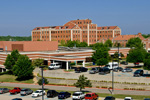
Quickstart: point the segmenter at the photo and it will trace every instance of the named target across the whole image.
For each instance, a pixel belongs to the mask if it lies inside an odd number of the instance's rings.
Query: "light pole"
[[[119,66],[119,55],[120,57],[119,51],[119,47],[120,43],[118,43],[118,68]]]
[[[114,91],[114,75],[113,62],[113,57],[112,60],[112,95]]]
[[[42,100],[44,100],[44,94],[43,93],[44,89],[43,82],[44,82],[43,75],[43,68],[46,66],[40,66],[42,75]]]

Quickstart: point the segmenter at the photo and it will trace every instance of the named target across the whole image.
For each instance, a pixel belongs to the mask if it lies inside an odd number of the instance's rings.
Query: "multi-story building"
[[[143,44],[145,49],[149,52],[150,52],[150,38],[144,38],[141,33],[136,34],[138,35],[121,35],[115,38],[114,38],[112,42],[114,43],[112,44],[119,43],[120,43],[122,47],[126,47],[126,43],[127,43],[129,39],[139,37],[141,40]]]
[[[121,35],[121,29],[117,26],[112,26],[98,27],[97,24],[93,24],[92,21],[93,20],[88,19],[82,20],[76,19],[78,20],[72,20],[68,22],[62,26],[55,26],[41,27],[37,27],[33,29],[31,35],[32,33],[32,41],[39,41],[37,40],[46,41],[58,41],[60,44],[61,40],[64,40],[66,42],[70,40],[73,41],[77,40],[81,42],[86,42],[88,45],[93,44],[99,42],[102,38],[106,38],[111,39],[120,35]]]

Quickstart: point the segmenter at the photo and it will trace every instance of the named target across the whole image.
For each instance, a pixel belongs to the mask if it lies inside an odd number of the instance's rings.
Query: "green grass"
[[[26,80],[22,81],[17,81],[16,79],[17,77],[13,75],[0,75],[0,82],[11,82],[24,83],[34,83],[33,80],[33,79]]]
[[[115,94],[111,95],[113,94],[103,93],[96,93],[100,96],[99,97],[114,96],[116,98],[124,99],[126,97],[132,97],[134,99],[139,100],[143,100],[145,98],[150,98],[150,96],[136,95],[129,95],[119,94]],[[15,87],[1,86],[0,87],[1,88],[5,88],[12,89]],[[40,88],[30,88],[34,91],[35,91],[39,89]],[[64,90],[57,90],[55,91],[61,92],[62,91],[66,91]],[[67,91],[70,92],[72,95],[74,91]],[[44,90],[47,92],[48,90],[49,89]],[[24,87],[19,87],[22,88],[26,88]]]

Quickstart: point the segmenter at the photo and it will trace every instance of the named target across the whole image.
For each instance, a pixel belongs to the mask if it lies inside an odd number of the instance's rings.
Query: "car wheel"
[[[17,92],[14,93],[17,94]]]

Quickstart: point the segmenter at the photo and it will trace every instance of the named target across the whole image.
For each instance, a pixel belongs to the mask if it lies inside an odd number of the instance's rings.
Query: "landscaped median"
[[[128,82],[118,82],[114,81],[114,88],[118,89],[131,90],[137,90],[141,91],[146,90],[150,90],[150,84],[144,83]],[[52,77],[44,77],[50,82],[48,83],[52,85],[71,86],[75,86],[73,85],[76,81],[77,82],[78,79],[70,79],[66,78]],[[102,80],[100,81],[94,80],[90,80],[92,84],[92,87],[101,88],[106,88],[104,89],[112,88],[112,81],[106,81]],[[38,75],[37,79],[40,79],[41,77],[38,73],[37,77]]]

